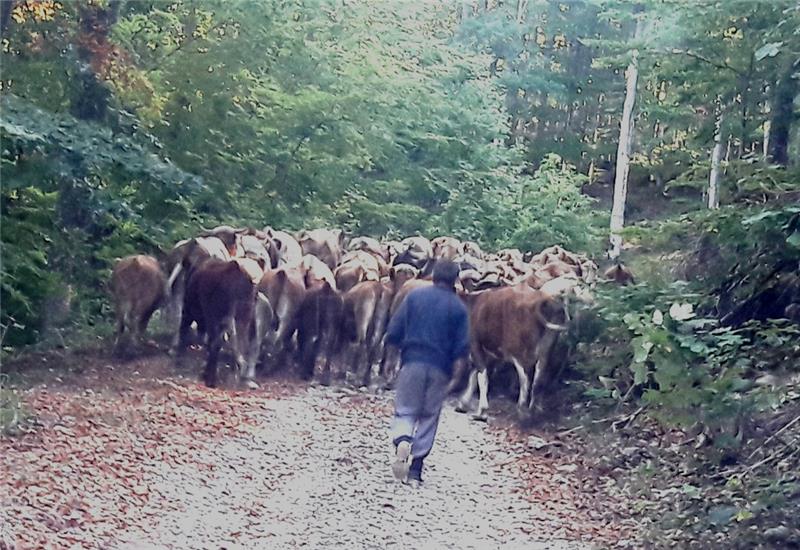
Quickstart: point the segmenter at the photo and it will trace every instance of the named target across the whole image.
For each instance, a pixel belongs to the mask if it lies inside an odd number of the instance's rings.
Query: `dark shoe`
[[[418,487],[423,482],[421,474],[423,466],[423,458],[417,457],[412,459],[411,463],[408,470],[407,479],[409,483]]]

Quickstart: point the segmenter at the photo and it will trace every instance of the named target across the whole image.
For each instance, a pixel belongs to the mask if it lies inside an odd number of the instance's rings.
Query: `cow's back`
[[[233,315],[240,303],[252,303],[256,287],[250,276],[234,261],[225,261],[214,259],[209,259],[196,269],[190,278],[186,295],[186,310],[202,315],[205,323],[217,323],[226,317]]]
[[[290,317],[294,315],[302,303],[305,292],[305,285],[302,271],[296,268],[278,268],[264,274],[259,284],[259,290],[267,296],[281,322],[288,322]]]
[[[166,288],[166,277],[158,262],[154,257],[146,255],[134,255],[121,259],[114,267],[111,280],[111,288],[118,306],[123,303],[130,304],[133,310],[142,312],[149,309],[153,309],[158,306],[165,296]]]
[[[484,292],[474,300],[470,316],[471,338],[473,345],[495,356],[506,358],[512,356],[522,359],[531,355],[535,350],[536,342],[540,339],[545,328],[539,314],[541,303],[546,297],[523,284]]]

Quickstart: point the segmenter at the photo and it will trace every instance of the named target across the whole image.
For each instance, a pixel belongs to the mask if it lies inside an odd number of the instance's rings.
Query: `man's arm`
[[[387,327],[386,336],[386,343],[400,348],[405,337],[407,323],[408,297],[405,298],[398,309],[392,317]]]
[[[452,378],[447,388],[447,394],[451,393],[455,388],[461,379],[467,366],[470,346],[469,335],[469,320],[466,310],[462,310],[461,314],[458,316],[454,326],[452,355],[453,361],[453,373]]]
[[[448,395],[453,392],[462,378],[466,369],[468,361],[466,356],[458,359],[454,362],[453,367],[453,371],[451,379],[447,387],[446,386],[445,394]]]

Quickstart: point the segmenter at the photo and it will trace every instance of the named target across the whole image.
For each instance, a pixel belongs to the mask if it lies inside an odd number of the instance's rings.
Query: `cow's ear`
[[[339,229],[333,230],[334,235],[338,241],[340,247],[344,247],[345,241],[345,236],[343,230]]]
[[[307,235],[307,231],[304,229],[297,231],[294,235],[296,240],[299,241],[303,240]]]

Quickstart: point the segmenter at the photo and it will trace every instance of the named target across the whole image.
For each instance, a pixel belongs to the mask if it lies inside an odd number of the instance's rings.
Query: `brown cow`
[[[297,235],[297,239],[304,255],[312,255],[318,258],[332,270],[339,264],[344,244],[344,233],[340,230],[317,229],[309,231],[300,231]]]
[[[393,261],[393,265],[406,264],[413,266],[422,272],[430,271],[433,257],[433,251],[431,243],[424,237],[417,236],[404,239],[400,244],[400,248],[397,255]]]
[[[500,261],[511,264],[518,263],[524,263],[524,256],[522,252],[518,249],[514,248],[507,248],[499,251],[496,255]]]
[[[295,318],[297,333],[299,360],[303,374],[307,378],[313,378],[325,384],[329,383],[332,375],[338,377],[336,373],[331,373],[332,359],[338,350],[338,339],[342,308],[342,297],[331,284],[324,280],[315,282],[305,293],[304,298]]]
[[[368,281],[360,282],[343,295],[343,311],[341,341],[345,364],[354,372],[354,382],[358,385],[369,385],[371,375],[376,378],[385,373],[380,372],[380,360],[383,354],[383,341],[391,307],[394,297],[403,286],[417,275],[417,270],[411,266],[401,264],[391,269],[389,281]]]
[[[381,242],[383,247],[384,246],[387,251],[387,261],[391,266],[396,264],[395,260],[402,250],[403,248],[402,243],[398,242],[400,241],[391,240]]]
[[[243,374],[249,385],[253,386],[254,372],[262,338],[273,318],[273,312],[268,300],[263,294],[258,292],[252,274],[247,271],[240,262],[211,259],[202,263],[190,276],[186,289],[184,309],[177,351],[179,355],[185,351],[188,341],[190,325],[197,322],[199,332],[206,334],[207,360],[203,378],[207,386],[215,387],[218,381],[217,370],[218,357],[222,347],[225,332],[229,331],[239,378]]]
[[[170,294],[170,302],[168,306],[168,317],[173,330],[173,337],[170,351],[174,353],[177,349],[179,341],[179,333],[184,306],[186,285],[191,273],[206,261],[211,258],[228,261],[231,257],[224,243],[218,237],[199,237],[192,239],[181,241],[175,245],[168,255],[167,265],[169,272],[168,286]]]
[[[263,231],[271,241],[273,245],[272,250],[276,251],[273,260],[273,267],[279,267],[284,266],[292,268],[298,267],[302,261],[303,253],[300,245],[294,237],[285,231],[276,231],[269,227],[265,227]]]
[[[531,289],[525,284],[475,294],[471,301],[470,322],[471,350],[473,366],[467,387],[459,402],[459,410],[466,411],[477,384],[480,393],[477,417],[484,418],[488,407],[488,371],[493,361],[509,362],[513,364],[519,377],[519,395],[517,403],[520,412],[527,413],[540,406],[542,390],[553,375],[548,358],[559,333],[566,330],[567,314],[564,305],[558,300]]]
[[[131,340],[136,343],[140,342],[152,315],[167,299],[167,279],[156,259],[145,255],[135,255],[118,260],[113,270],[110,285],[115,305],[117,326],[114,347],[114,353],[122,351],[122,334],[127,330],[131,336]]]
[[[634,276],[630,269],[621,263],[618,263],[604,271],[604,278],[619,285],[625,286],[629,284],[635,284]]]
[[[475,258],[479,260],[483,259],[484,255],[483,251],[477,243],[470,241],[463,241],[460,245],[458,250],[458,254],[468,256]]]
[[[453,260],[458,254],[462,243],[457,238],[442,236],[444,237],[437,237],[431,241],[432,251],[433,258],[440,259]]]
[[[334,271],[334,275],[337,287],[341,292],[345,292],[351,289],[358,283],[364,281],[379,281],[386,266],[385,262],[381,259],[365,251],[353,251],[346,254],[342,259],[341,263]]]
[[[239,257],[250,258],[254,260],[258,263],[262,270],[268,269],[274,267],[273,258],[277,256],[275,251],[270,251],[269,247],[275,245],[270,239],[264,240],[254,235],[241,235],[238,246]]]
[[[305,255],[302,260],[300,268],[304,274],[306,288],[311,288],[325,282],[335,290],[337,288],[335,278],[330,268],[318,258],[312,255]]]
[[[271,355],[272,363],[278,367],[283,365],[287,353],[291,351],[293,335],[296,329],[296,318],[306,293],[304,272],[298,268],[280,267],[274,270],[266,272],[259,283],[259,290],[266,295],[273,307],[277,322],[277,326],[273,332],[268,335],[266,342],[266,351]]]
[[[247,232],[245,229],[237,229],[227,225],[221,225],[209,230],[204,230],[197,236],[202,237],[214,237],[223,242],[230,256],[236,256],[238,252],[238,246],[239,236]]]
[[[382,258],[384,262],[388,263],[391,261],[389,248],[386,244],[381,244],[378,240],[368,237],[356,237],[350,241],[347,247],[347,251],[365,251],[377,257]]]
[[[400,357],[399,348],[392,346],[385,346],[383,352],[380,371],[386,383],[392,385],[400,366]],[[416,288],[433,285],[432,280],[422,279],[405,280],[402,285],[398,288],[393,297],[391,303],[389,318],[394,315],[402,302],[409,293]],[[406,264],[401,264],[394,267],[397,269]]]

